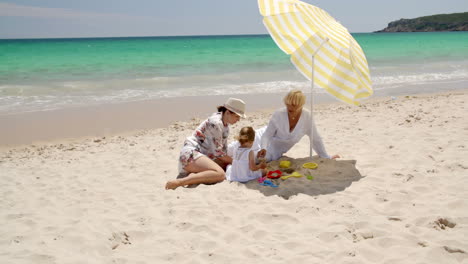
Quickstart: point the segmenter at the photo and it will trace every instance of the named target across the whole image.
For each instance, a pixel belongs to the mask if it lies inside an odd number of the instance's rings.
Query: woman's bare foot
[[[167,190],[172,189],[170,190],[175,190],[177,188],[181,186],[180,181],[181,180],[175,179],[177,180],[172,180],[167,182],[165,188]]]

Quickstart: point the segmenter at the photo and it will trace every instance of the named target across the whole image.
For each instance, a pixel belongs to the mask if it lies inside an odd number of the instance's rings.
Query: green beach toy
[[[306,176],[308,180],[312,180],[315,178],[311,175],[306,175]]]
[[[297,178],[302,177],[304,176],[299,173],[295,171],[294,173],[293,171],[293,173],[289,175],[281,176],[281,179],[284,180],[285,180],[291,177],[295,177]]]

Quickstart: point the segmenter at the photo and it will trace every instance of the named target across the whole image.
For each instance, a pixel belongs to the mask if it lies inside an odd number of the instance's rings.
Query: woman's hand
[[[341,158],[341,156],[337,154],[333,155],[332,154],[331,159],[333,159]]]
[[[216,160],[215,158],[215,161],[218,160],[223,162],[227,164],[232,164],[232,159],[231,157],[226,155],[227,156],[222,156],[217,158]]]

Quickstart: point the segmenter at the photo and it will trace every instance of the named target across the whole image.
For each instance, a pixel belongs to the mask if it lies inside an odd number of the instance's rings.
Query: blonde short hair
[[[306,98],[302,91],[298,90],[291,90],[284,98],[284,102],[286,105],[301,106],[301,107],[305,104],[306,100]]]

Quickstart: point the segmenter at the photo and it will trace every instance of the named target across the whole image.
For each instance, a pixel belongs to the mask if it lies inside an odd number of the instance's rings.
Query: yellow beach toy
[[[318,166],[318,164],[310,162],[309,163],[305,163],[301,166],[304,168],[309,169],[316,169]]]
[[[291,177],[297,177],[295,178],[303,177],[303,175],[298,172],[294,171],[293,173],[289,175],[281,176],[281,179],[284,180],[285,180]]]
[[[282,161],[280,161],[279,167],[282,168],[289,168],[291,166],[291,162],[286,160]]]

